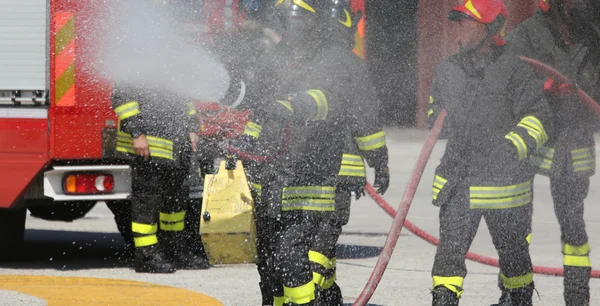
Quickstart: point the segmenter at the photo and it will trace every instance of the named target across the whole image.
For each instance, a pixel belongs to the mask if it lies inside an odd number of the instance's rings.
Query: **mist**
[[[183,21],[173,9],[156,1],[140,0],[121,0],[109,2],[100,35],[102,41],[100,45],[97,68],[102,75],[113,83],[150,88],[170,93],[190,99],[205,101],[217,101],[223,97],[229,85],[229,77],[227,71],[214,55],[210,54],[200,46],[198,42],[193,42],[184,32]],[[200,9],[192,7],[178,9]]]

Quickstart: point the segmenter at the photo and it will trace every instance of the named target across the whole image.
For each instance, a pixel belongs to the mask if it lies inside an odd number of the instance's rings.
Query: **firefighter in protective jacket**
[[[187,246],[183,232],[187,200],[189,190],[182,184],[189,168],[190,154],[196,145],[198,128],[194,109],[174,96],[161,93],[157,89],[152,90],[135,86],[115,87],[113,99],[113,107],[119,119],[119,129],[116,150],[132,156],[132,192],[131,201],[132,229],[135,247],[136,272],[165,273],[172,273],[178,268],[208,268],[208,263],[205,259],[195,256]]]
[[[377,119],[379,108],[379,101],[368,77],[366,63],[353,53],[349,60],[353,63],[347,74],[357,80],[357,86],[350,89],[353,99],[348,101],[347,108],[350,112],[349,126],[344,141],[345,145],[336,184],[335,209],[333,217],[322,224],[316,240],[312,244],[309,251],[309,258],[313,273],[313,280],[319,292],[317,305],[338,306],[344,304],[340,287],[336,283],[336,244],[342,231],[342,227],[348,223],[349,219],[352,194],[358,199],[364,192],[366,181],[366,170],[365,157],[369,166],[375,169],[375,180],[374,184],[380,194],[385,193],[389,184],[388,155],[384,132]],[[330,43],[351,50],[354,44],[354,35],[359,15],[354,16],[348,2],[343,0],[327,0],[334,2],[327,26],[327,33],[323,39]]]
[[[588,194],[590,181],[589,177],[595,173],[595,144],[593,134],[597,127],[597,118],[572,93],[572,86],[556,84],[549,78],[544,88],[553,113],[554,133],[549,134],[549,141],[535,156],[533,160],[539,168],[539,174],[549,176],[555,213],[560,226],[564,269],[564,299],[567,306],[577,306],[588,305],[590,297],[589,283],[591,267],[589,256],[590,251],[584,218],[584,201]],[[557,69],[596,99],[600,99],[600,3],[594,1],[540,0],[540,10],[533,16],[519,24],[511,33],[508,39],[510,48],[515,54],[532,58],[543,62]],[[498,305],[511,305],[506,293],[503,294]]]
[[[505,51],[501,34],[508,13],[501,0],[468,0],[453,9],[447,17],[460,23],[459,43],[461,51],[437,65],[428,117],[433,121],[443,107],[447,110],[448,140],[444,154],[436,171],[433,186],[433,203],[440,207],[440,239],[432,269],[433,285],[433,305],[458,305],[463,289],[463,280],[466,275],[465,256],[476,233],[481,217],[485,219],[500,259],[502,282],[515,305],[532,305],[533,282],[532,265],[528,248],[532,207],[532,180],[536,171],[527,159],[546,143],[550,130],[550,109],[540,90],[542,84],[518,57]]]

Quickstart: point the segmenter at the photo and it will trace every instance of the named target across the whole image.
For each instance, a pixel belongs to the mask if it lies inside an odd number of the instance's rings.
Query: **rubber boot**
[[[565,275],[564,278],[564,298],[566,306],[585,306],[589,305],[590,297],[589,279],[591,268],[587,267],[582,267],[564,266]]]
[[[456,293],[443,286],[436,286],[432,291],[433,298],[432,299],[432,306],[459,306],[459,299]]]
[[[343,298],[342,294],[341,289],[335,282],[332,287],[328,289],[319,291],[318,306],[343,306]]]
[[[135,271],[138,273],[174,273],[176,269],[174,265],[165,259],[163,254],[162,254],[158,245],[152,245],[154,246],[143,247],[139,247],[135,249],[135,260],[136,258]]]
[[[205,257],[198,256],[187,243],[183,232],[165,232],[161,234],[164,242],[166,258],[175,265],[176,269],[184,269],[193,270],[208,269],[210,266],[208,259]]]
[[[534,284],[532,283],[524,287],[516,289],[509,289],[508,292],[510,296],[511,304],[513,306],[533,306],[532,300],[534,288]]]
[[[271,288],[263,282],[259,282],[259,287],[261,292],[262,300],[262,304],[260,305],[267,306],[272,306],[273,304],[273,296]]]
[[[502,293],[497,304],[493,304],[490,306],[512,306],[510,297],[509,293],[505,290],[502,290]]]

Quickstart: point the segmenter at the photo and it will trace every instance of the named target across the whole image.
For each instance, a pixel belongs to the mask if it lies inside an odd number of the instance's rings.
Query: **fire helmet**
[[[448,15],[448,19],[455,21],[458,21],[465,18],[473,20],[483,24],[487,25],[488,37],[493,37],[495,45],[501,45],[505,44],[504,35],[504,28],[506,21],[508,18],[508,12],[502,0],[465,0],[462,5],[456,6],[452,9]]]

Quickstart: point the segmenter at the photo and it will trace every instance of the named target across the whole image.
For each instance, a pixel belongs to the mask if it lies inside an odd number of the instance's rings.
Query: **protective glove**
[[[357,201],[359,199],[362,198],[360,197],[365,195],[365,191],[364,184],[354,184],[356,185],[349,186],[349,188],[350,192],[354,194]]]
[[[377,188],[377,192],[381,195],[383,195],[387,190],[389,186],[390,175],[389,171],[389,167],[387,165],[382,167],[377,167],[375,170],[375,176],[374,187]]]

